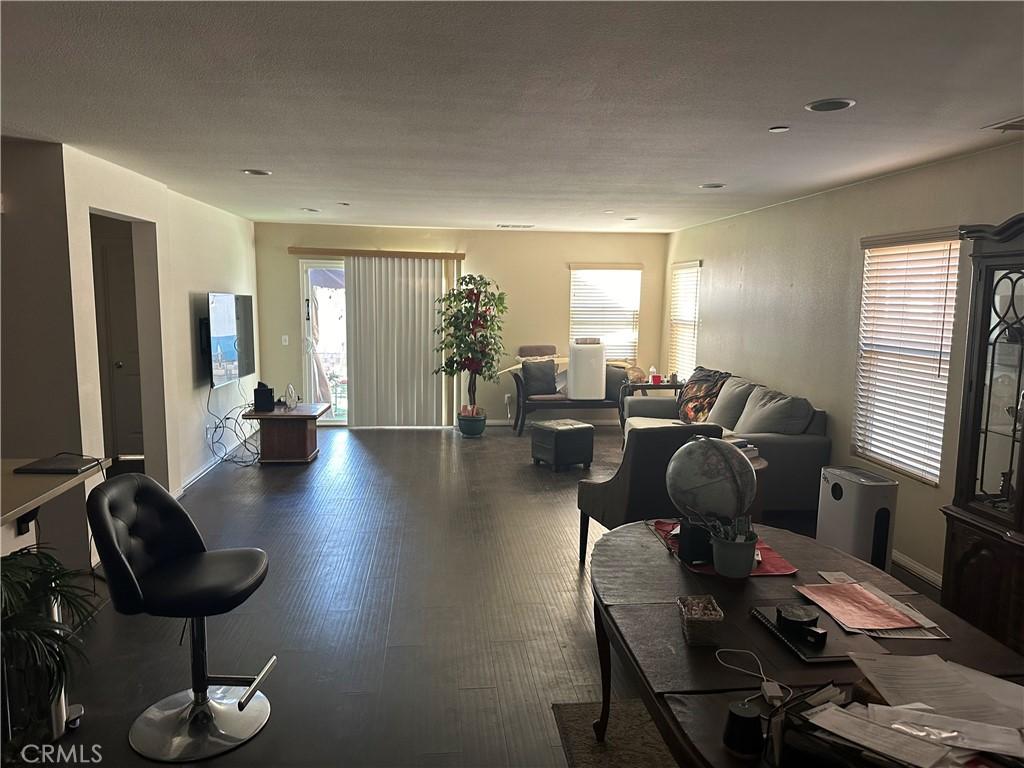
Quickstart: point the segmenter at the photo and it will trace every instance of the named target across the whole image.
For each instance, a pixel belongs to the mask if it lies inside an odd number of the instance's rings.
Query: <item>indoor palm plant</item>
[[[84,659],[80,640],[73,630],[93,614],[95,592],[84,585],[85,572],[70,570],[44,548],[29,546],[12,552],[0,558],[0,591],[2,627],[3,698],[5,719],[11,730],[5,742],[5,759],[9,750],[17,751],[24,744],[49,740],[49,708],[63,688],[74,661]]]
[[[454,377],[463,372],[468,373],[468,406],[464,406],[458,417],[460,431],[465,435],[474,436],[482,434],[486,423],[486,414],[476,405],[477,380],[497,381],[499,362],[504,350],[501,337],[502,317],[507,311],[506,296],[493,281],[481,275],[462,275],[455,285],[437,300],[438,324],[434,331],[441,339],[435,351],[441,354],[442,362],[433,372]]]

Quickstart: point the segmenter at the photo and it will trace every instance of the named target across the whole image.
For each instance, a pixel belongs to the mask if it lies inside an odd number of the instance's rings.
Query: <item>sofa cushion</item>
[[[631,431],[641,429],[682,427],[686,426],[683,421],[668,419],[639,416],[634,416],[626,419],[624,426],[624,445]]]
[[[806,399],[787,395],[758,385],[749,396],[742,413],[734,428],[735,432],[741,434],[764,433],[775,433],[789,435],[804,434],[814,414],[813,405]]]
[[[736,376],[732,376],[724,382],[716,399],[707,416],[707,421],[721,426],[726,429],[733,429],[740,417],[750,395],[757,385],[747,380]]]
[[[626,370],[620,367],[612,365],[606,365],[606,384],[605,399],[617,402],[619,398],[621,387],[628,380]]]
[[[682,388],[677,402],[679,407],[679,418],[683,421],[689,423],[699,423],[705,421],[724,383],[732,374],[698,366]]]
[[[557,390],[555,381],[556,365],[552,359],[544,361],[523,361],[522,366],[522,374],[526,397],[555,394]]]

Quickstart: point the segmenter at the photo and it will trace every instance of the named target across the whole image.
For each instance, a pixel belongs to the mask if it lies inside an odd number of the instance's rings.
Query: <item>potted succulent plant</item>
[[[2,629],[3,700],[4,718],[10,729],[4,748],[5,762],[25,744],[52,740],[51,708],[64,686],[74,662],[84,659],[80,640],[73,630],[93,614],[95,592],[82,584],[85,572],[66,569],[57,558],[41,547],[31,546],[14,551],[0,558],[0,590]]]
[[[468,374],[468,406],[464,406],[458,416],[459,430],[465,436],[480,436],[486,427],[486,414],[476,401],[478,380],[495,381],[498,377],[498,365],[504,351],[501,335],[502,317],[507,311],[506,296],[493,281],[481,275],[468,274],[459,278],[455,286],[437,300],[438,323],[434,333],[441,338],[435,350],[442,355],[441,365],[433,372],[454,377],[464,372]]]

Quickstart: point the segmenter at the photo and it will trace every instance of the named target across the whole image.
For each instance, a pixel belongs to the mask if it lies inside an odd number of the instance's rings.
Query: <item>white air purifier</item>
[[[570,400],[604,400],[606,384],[605,365],[605,346],[598,340],[578,339],[570,342],[567,389],[567,395]]]
[[[888,571],[891,564],[892,543],[898,487],[897,481],[857,467],[826,467],[822,470],[817,521],[817,540],[846,552],[879,568]]]

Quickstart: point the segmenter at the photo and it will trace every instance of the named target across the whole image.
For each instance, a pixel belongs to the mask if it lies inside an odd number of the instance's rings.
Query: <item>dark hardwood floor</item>
[[[236,612],[209,620],[211,672],[254,674],[273,652],[280,662],[264,688],[273,705],[270,722],[252,742],[215,760],[218,766],[565,766],[551,710],[552,702],[596,701],[600,698],[589,573],[578,566],[577,480],[611,474],[619,463],[620,432],[598,427],[593,468],[556,472],[531,464],[528,433],[517,439],[507,427],[491,427],[482,440],[466,440],[449,430],[319,430],[321,456],[309,466],[218,467],[193,485],[182,498],[211,547],[258,546],[270,553],[270,574],[261,589]],[[85,705],[87,714],[71,742],[102,745],[104,764],[118,766],[149,764],[131,751],[126,738],[131,721],[148,705],[188,685],[188,649],[177,645],[182,622],[145,616],[120,616],[108,604],[84,632],[91,664],[79,675],[70,698]],[[591,525],[592,543],[603,530]]]

